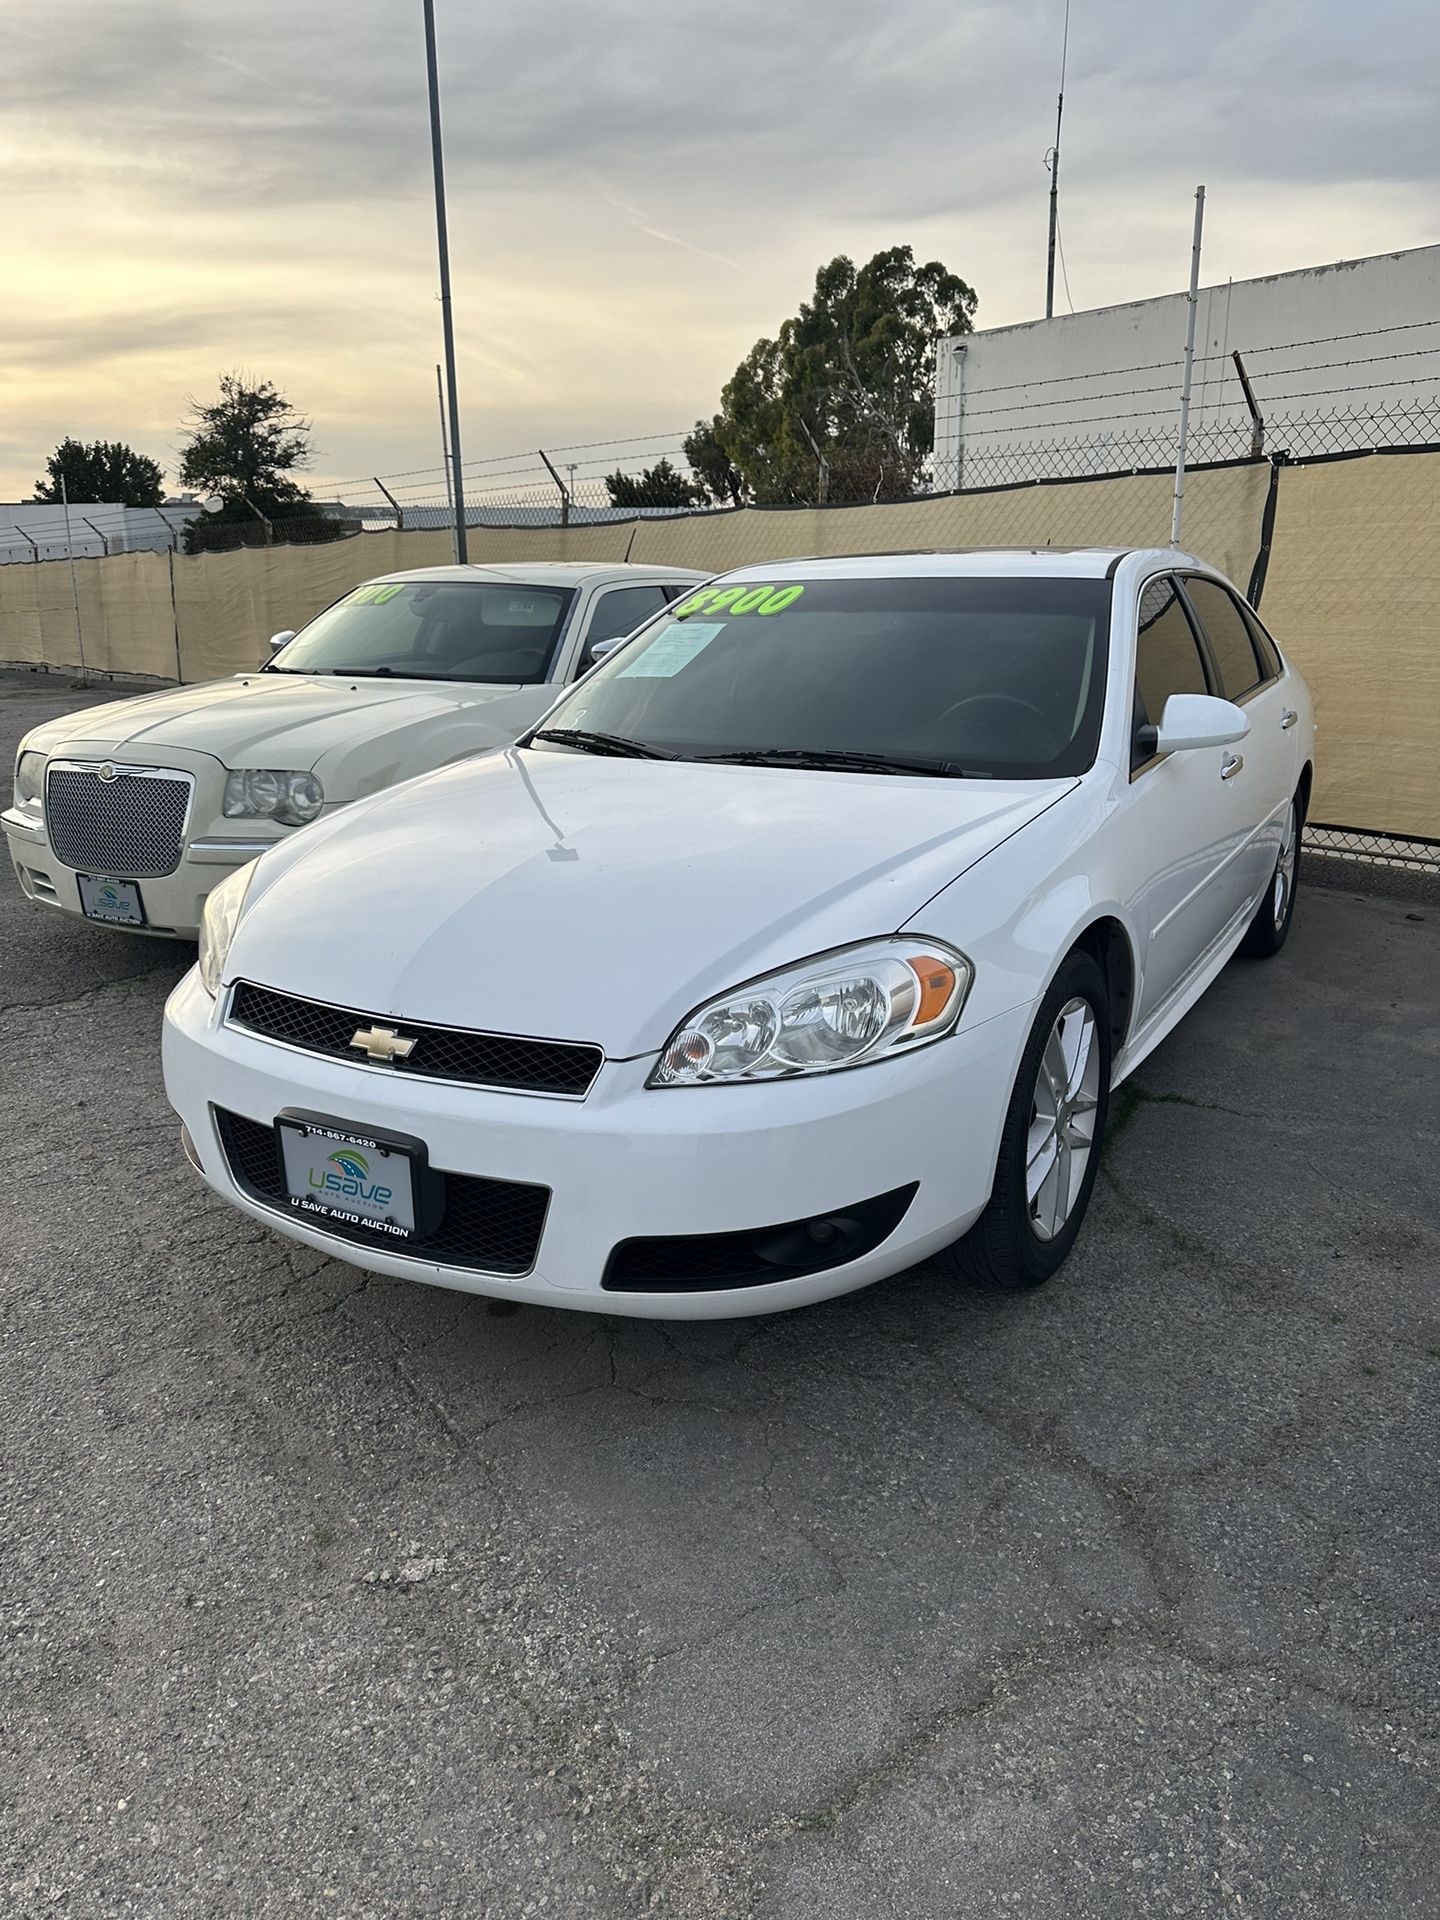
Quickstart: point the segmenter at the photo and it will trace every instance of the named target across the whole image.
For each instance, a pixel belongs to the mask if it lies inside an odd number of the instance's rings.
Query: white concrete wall
[[[158,508],[132,508],[116,503],[72,502],[69,512],[68,538],[64,505],[50,502],[0,503],[0,564],[66,558],[71,549],[76,558],[99,558],[108,553],[169,550],[174,544],[172,534],[200,512],[199,506],[179,504]]]
[[[1413,444],[1418,408],[1440,421],[1440,245],[1200,289],[1191,415],[1192,459],[1243,457],[1250,448],[1250,421],[1231,354],[1239,348],[1267,426],[1265,451],[1286,447],[1298,455],[1357,445]],[[937,358],[936,486],[948,488],[1158,465],[1173,457],[1186,327],[1186,297],[1185,292],[941,341]],[[1345,415],[1343,427],[1330,436],[1326,419]]]

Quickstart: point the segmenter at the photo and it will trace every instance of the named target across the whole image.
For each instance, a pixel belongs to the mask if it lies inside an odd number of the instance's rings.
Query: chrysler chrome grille
[[[47,768],[45,822],[51,848],[58,859],[72,869],[116,877],[153,878],[173,873],[179,863],[193,788],[193,776],[177,770],[128,767],[108,762],[81,763],[55,760]]]
[[[377,1032],[392,1035],[400,1045],[384,1049],[388,1063],[371,1069],[411,1077],[436,1079],[511,1091],[583,1098],[605,1058],[597,1045],[453,1028],[324,1004],[241,981],[233,988],[227,1023],[273,1041],[364,1068],[376,1058],[370,1046],[358,1044]]]

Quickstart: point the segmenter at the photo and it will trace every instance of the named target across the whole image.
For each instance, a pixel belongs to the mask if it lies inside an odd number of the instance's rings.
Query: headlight
[[[33,751],[21,752],[16,763],[14,781],[14,803],[16,807],[40,808],[42,802],[43,784],[46,759],[44,754]]]
[[[256,862],[252,861],[236,870],[211,891],[205,904],[198,946],[198,970],[202,984],[213,999],[218,994],[229,952]]]
[[[302,825],[314,820],[320,813],[324,800],[323,785],[313,773],[302,771],[246,769],[228,772],[223,799],[223,814],[231,818],[270,818],[284,825]]]
[[[859,1065],[939,1039],[955,1028],[974,973],[965,957],[942,943],[909,937],[874,941],[832,952],[763,977],[697,1008],[679,1027],[662,1052],[647,1084],[658,1087],[780,1078]]]

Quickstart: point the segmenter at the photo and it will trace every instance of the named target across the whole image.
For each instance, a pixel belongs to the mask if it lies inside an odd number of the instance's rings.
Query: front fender
[[[907,923],[904,931],[930,933],[955,945],[971,959],[976,975],[963,1020],[977,1024],[1040,1000],[1068,953],[1097,922],[1113,919],[1122,930],[1136,974],[1143,944],[1125,881],[1108,860],[1106,831],[1115,770],[1102,766],[950,884]]]

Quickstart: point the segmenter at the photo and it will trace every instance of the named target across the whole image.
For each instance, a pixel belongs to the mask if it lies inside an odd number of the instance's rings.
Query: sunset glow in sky
[[[634,434],[675,446],[755,339],[796,308],[822,259],[908,241],[976,286],[981,327],[1036,317],[1043,303],[1046,173],[1059,61],[1060,0],[984,6],[965,0],[811,0],[806,4],[551,0],[529,7],[437,0],[466,460]],[[238,367],[275,380],[314,422],[313,487],[438,464],[434,365],[440,348],[420,1],[51,0],[47,7],[6,8],[0,78],[4,325],[0,332],[0,500],[26,498],[58,438],[124,438],[174,471],[188,397],[209,397],[220,369]],[[1186,275],[1194,184],[1207,183],[1207,282],[1435,242],[1438,209],[1432,87],[1440,62],[1440,11],[1418,0],[1157,6],[1142,0],[1073,0],[1062,191],[1063,237],[1073,304],[1090,307],[1177,289]]]

